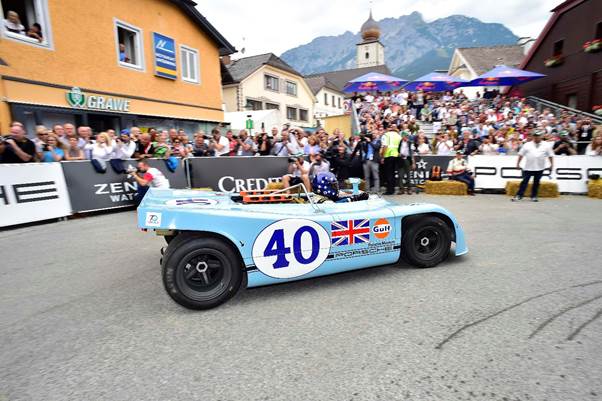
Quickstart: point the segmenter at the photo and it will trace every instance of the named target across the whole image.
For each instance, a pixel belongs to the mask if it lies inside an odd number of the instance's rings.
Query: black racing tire
[[[173,241],[168,248],[169,253],[164,256],[162,266],[163,283],[167,292],[174,301],[183,306],[190,309],[201,310],[217,307],[231,298],[236,294],[241,286],[243,275],[243,269],[235,250],[221,239],[206,237],[193,237],[180,241]]]
[[[424,268],[433,267],[445,260],[449,256],[451,245],[451,233],[447,224],[440,218],[432,216],[428,216],[422,217],[418,216],[408,221],[408,227],[404,229],[402,236],[402,258],[415,267]]]

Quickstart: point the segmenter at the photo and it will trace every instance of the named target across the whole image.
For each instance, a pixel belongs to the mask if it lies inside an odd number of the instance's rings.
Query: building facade
[[[306,81],[316,98],[316,102],[314,106],[314,117],[316,120],[317,125],[324,126],[323,117],[334,116],[345,114],[345,94],[341,91],[331,82],[322,76],[316,76],[314,77],[306,77]]]
[[[520,45],[507,45],[480,47],[464,48],[455,48],[447,73],[450,76],[456,77],[470,81],[474,79],[498,65],[505,65],[511,67],[518,67],[524,58],[525,54],[525,46],[528,46],[529,40],[522,40]],[[486,90],[502,90],[507,87],[461,87],[455,91],[461,91],[470,98],[475,98],[478,94],[483,95]]]
[[[545,74],[546,77],[520,85],[513,90],[523,95],[532,95],[554,102],[585,111],[592,111],[593,107],[602,104],[602,0],[567,0],[552,10],[552,15],[545,27],[520,67],[527,70]],[[586,44],[597,40],[598,45],[587,48]]]
[[[278,110],[280,115],[280,123],[303,127],[314,127],[314,109],[315,97],[301,74],[296,71],[289,65],[278,57],[271,53],[238,59],[230,62],[223,60],[222,79],[225,109],[228,112],[235,112],[265,110]]]
[[[131,0],[127,1],[34,0],[24,1],[0,0],[2,14],[6,16],[9,11],[16,13],[26,30],[38,23],[41,29],[41,35],[26,36],[25,31],[2,29],[0,44],[0,129],[5,133],[11,120],[23,121],[31,135],[36,124],[51,126],[57,122],[91,126],[96,132],[111,128],[116,130],[135,125],[145,128],[182,128],[190,132],[211,127],[223,121],[222,96],[220,77],[220,57],[235,52],[234,47],[197,11],[192,0]]]

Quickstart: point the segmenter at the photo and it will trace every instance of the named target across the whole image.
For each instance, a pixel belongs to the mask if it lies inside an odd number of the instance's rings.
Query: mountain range
[[[388,18],[378,21],[381,32],[380,40],[385,47],[385,61],[394,75],[410,80],[438,69],[447,69],[455,48],[460,47],[476,47],[515,44],[518,39],[507,27],[498,23],[486,23],[474,18],[456,14],[427,23],[419,12],[394,18]],[[352,68],[356,68],[356,44],[361,42],[361,34],[348,31],[338,36],[320,36],[308,43],[283,52],[280,57],[304,75]]]

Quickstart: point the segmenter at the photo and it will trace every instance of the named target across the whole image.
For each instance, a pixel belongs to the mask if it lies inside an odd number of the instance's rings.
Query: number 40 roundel
[[[266,275],[276,278],[291,278],[301,276],[314,270],[321,265],[329,254],[331,241],[328,232],[319,224],[313,221],[305,219],[285,219],[273,223],[260,232],[253,246],[252,253],[255,266]]]

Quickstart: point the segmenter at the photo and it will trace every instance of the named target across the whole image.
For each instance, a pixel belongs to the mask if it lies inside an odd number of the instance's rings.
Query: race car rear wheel
[[[220,239],[203,237],[205,238],[193,238],[180,243],[162,262],[164,287],[173,300],[185,307],[192,309],[208,309],[218,306],[234,296],[241,286],[243,270],[235,251],[230,246]]]
[[[404,259],[414,266],[423,268],[435,266],[448,257],[451,245],[451,233],[449,228],[443,220],[437,217],[431,216],[418,217],[418,216],[407,221],[408,227],[404,229],[402,236],[402,255]]]

